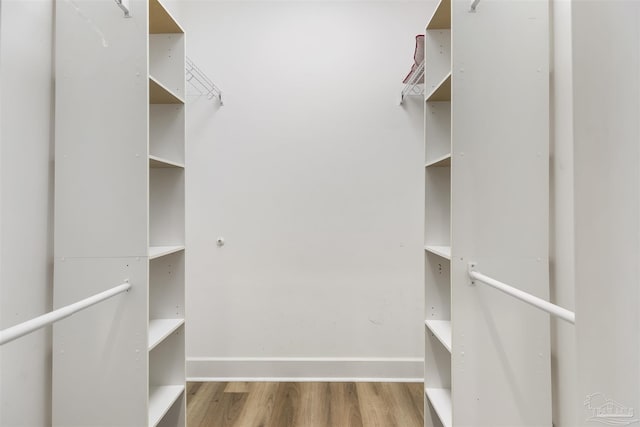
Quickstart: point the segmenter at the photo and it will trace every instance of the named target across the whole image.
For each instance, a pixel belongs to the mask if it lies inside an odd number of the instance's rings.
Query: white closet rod
[[[120,285],[72,304],[63,307],[19,324],[0,331],[0,345],[3,345],[14,340],[60,320],[70,316],[80,311],[130,289],[132,284],[124,283]]]
[[[469,266],[468,273],[472,280],[472,284],[475,284],[475,280],[490,286],[503,292],[513,297],[544,311],[569,323],[575,324],[575,313],[535,296],[513,287],[480,273],[475,271],[476,263],[470,263]]]

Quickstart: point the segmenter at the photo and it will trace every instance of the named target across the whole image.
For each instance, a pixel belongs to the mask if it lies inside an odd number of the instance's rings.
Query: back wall
[[[189,378],[377,378],[422,379],[423,337],[423,105],[418,97],[398,106],[401,82],[411,66],[415,35],[422,32],[432,4],[423,2],[248,2],[180,1],[174,12],[187,32],[187,54],[224,90],[224,107],[203,97],[189,96],[187,132],[187,362]],[[224,246],[216,246],[217,237],[224,237]]]

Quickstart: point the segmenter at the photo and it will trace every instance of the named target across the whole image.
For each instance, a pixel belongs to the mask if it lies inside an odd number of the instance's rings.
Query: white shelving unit
[[[106,302],[54,326],[53,389],[53,426],[81,425],[185,427],[186,421],[185,372],[185,277],[184,270],[185,240],[184,207],[185,143],[185,33],[158,0],[130,0],[130,18],[125,18],[112,0],[96,0],[78,3],[77,8],[68,2],[56,2],[56,173],[55,276],[54,305],[61,305],[128,279],[132,286],[126,298]],[[95,34],[78,13],[92,21],[102,34]],[[101,411],[94,411],[98,401]]]
[[[506,0],[481,1],[472,13],[468,0],[441,0],[427,23],[425,39],[425,426],[517,425],[530,427],[551,424],[549,327],[546,315],[525,308],[505,296],[472,285],[467,276],[468,262],[476,262],[493,277],[500,277],[528,292],[544,297],[548,294],[548,8],[547,1],[514,2]]]

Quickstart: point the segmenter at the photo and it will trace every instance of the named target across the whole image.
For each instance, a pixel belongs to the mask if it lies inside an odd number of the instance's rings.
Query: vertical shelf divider
[[[149,366],[148,381],[150,402],[148,420],[148,426],[185,427],[186,421],[184,318],[185,320],[185,250],[185,162],[185,67],[186,63],[184,31],[158,0],[149,0],[149,33],[148,38],[150,91],[149,104],[149,245],[149,325],[154,327],[149,330]]]
[[[451,426],[453,414],[451,392],[452,385],[451,364],[452,337],[451,332],[451,259],[453,251],[451,237],[451,172],[453,165],[451,131],[451,0],[441,0],[426,27],[425,42],[425,166],[425,320],[425,402],[424,419],[425,427]]]

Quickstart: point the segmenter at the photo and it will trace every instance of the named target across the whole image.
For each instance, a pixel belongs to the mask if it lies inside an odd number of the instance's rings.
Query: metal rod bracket
[[[129,0],[115,0],[116,3],[124,13],[124,17],[127,18],[131,18],[129,4]]]
[[[470,274],[476,271],[477,263],[475,262],[469,262],[468,265],[468,273],[470,280],[471,285],[475,285],[476,283],[474,278],[472,274]]]

